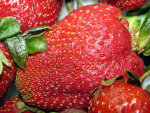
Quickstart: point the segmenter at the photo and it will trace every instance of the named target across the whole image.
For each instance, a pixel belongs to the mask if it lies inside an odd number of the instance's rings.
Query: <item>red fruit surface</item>
[[[18,112],[25,113],[33,113],[31,111],[27,110],[23,112],[20,112],[25,108],[19,108],[19,106],[17,106],[17,102],[25,102],[23,100],[17,97],[13,97],[11,98],[4,103],[0,108],[0,113],[20,113]]]
[[[145,4],[146,2],[146,0],[99,0],[99,2],[103,3],[107,3],[118,7],[122,9],[132,10],[135,9],[139,8]]]
[[[124,75],[127,70],[132,70],[139,78],[144,72],[144,67],[143,62],[138,56],[131,52],[131,48],[130,33],[122,23],[123,22],[119,20],[126,19],[122,17],[121,11],[117,8],[109,5],[103,4],[94,4],[92,5],[84,6],[74,11],[62,20],[56,24],[52,26],[53,30],[49,30],[43,35],[47,38],[49,47],[45,52],[32,55],[28,57],[26,68],[24,71],[18,69],[16,82],[18,90],[21,92],[22,96],[26,102],[34,106],[47,109],[51,109],[55,110],[69,108],[76,108],[83,109],[88,107],[90,98],[92,96],[90,92],[100,85],[104,77],[109,78],[116,76]]]
[[[4,64],[3,65],[3,71],[1,75],[0,73],[0,107],[2,105],[7,92],[12,82],[15,77],[16,72],[16,68],[15,64],[12,59],[5,46],[3,42],[1,40],[0,42],[0,49],[9,61],[10,61],[12,65],[13,66],[9,67]]]
[[[59,13],[60,13],[63,1],[64,0],[0,0],[0,17],[2,17],[13,16],[17,18],[17,20],[20,20],[21,24],[21,29],[23,33],[26,30],[36,26],[47,25],[51,26],[51,25],[55,24],[58,20]]]
[[[95,93],[90,103],[89,109],[89,113],[138,113],[150,113],[150,109],[149,111],[150,105],[150,97],[147,93],[146,91],[145,91],[140,87],[126,83],[126,82],[119,81],[115,81],[112,85],[104,87],[99,93]]]

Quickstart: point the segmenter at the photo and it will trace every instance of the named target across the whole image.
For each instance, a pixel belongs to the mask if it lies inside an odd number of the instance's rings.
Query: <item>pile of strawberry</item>
[[[58,21],[58,17],[60,13],[63,2],[68,2],[70,1],[56,0],[44,0],[39,1],[35,0],[30,2],[26,0],[15,0],[11,1],[0,1],[0,3],[5,5],[0,5],[0,53],[0,107],[0,113],[44,113],[48,112],[75,113],[108,113],[125,113],[129,112],[150,113],[150,103],[149,88],[143,89],[141,87],[144,78],[150,75],[150,71],[146,67],[144,58],[150,56],[150,41],[149,37],[150,31],[150,27],[148,26],[150,18],[150,4],[144,6],[145,0],[131,0],[131,3],[127,4],[127,0],[119,0],[115,1],[107,0],[100,3],[83,6],[71,12],[62,20]],[[11,84],[15,78],[15,84],[20,95],[18,96],[10,98],[8,101],[4,102],[5,97]],[[128,9],[125,17],[120,9]]]

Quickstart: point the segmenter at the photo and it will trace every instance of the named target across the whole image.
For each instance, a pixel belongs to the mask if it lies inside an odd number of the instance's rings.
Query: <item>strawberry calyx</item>
[[[19,68],[24,69],[26,64],[27,58],[29,54],[33,54],[38,52],[42,52],[46,50],[48,47],[48,43],[45,37],[43,36],[41,36],[45,33],[45,29],[51,29],[51,27],[47,26],[34,27],[34,28],[28,30],[22,34],[21,33],[20,28],[20,24],[18,20],[15,19],[17,18],[11,17],[6,17],[4,18],[0,18],[0,40],[4,41],[5,44],[14,61],[17,65]],[[3,66],[0,63],[1,67]]]
[[[147,4],[140,8],[132,11],[129,11],[125,14],[127,15],[126,18],[128,20],[129,24],[129,30],[131,34],[132,40],[131,38],[132,44],[132,49],[135,53],[140,54],[144,54],[142,55],[149,56],[150,54],[150,26],[149,28],[150,20],[150,3]]]
[[[17,108],[22,110],[17,113],[22,113],[29,110],[29,111],[39,113],[45,113],[45,112],[36,108],[32,107],[29,106],[25,104],[26,103],[22,101],[18,101],[15,103]]]

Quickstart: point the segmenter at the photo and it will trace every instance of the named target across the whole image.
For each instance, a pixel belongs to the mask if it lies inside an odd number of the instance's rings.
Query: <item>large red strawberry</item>
[[[150,109],[149,111],[150,105],[150,97],[147,92],[142,89],[142,88],[135,85],[132,85],[126,82],[123,82],[119,80],[117,80],[112,84],[108,86],[104,86],[104,88],[97,90],[97,91],[94,95],[90,103],[89,109],[89,113],[125,113],[150,113]]]
[[[6,48],[6,47],[2,41],[0,41],[0,51],[4,54],[7,59],[11,64],[10,66],[3,64],[3,70],[1,66],[0,69],[2,69],[2,73],[0,75],[0,106],[2,105],[8,89],[12,82],[15,77],[16,69],[15,63],[13,61],[7,49]],[[0,63],[1,61],[3,59],[1,59],[0,58]],[[2,56],[1,54],[0,57],[2,58]]]
[[[136,9],[142,6],[146,3],[146,0],[99,0],[99,2],[111,4],[120,8],[123,9],[131,10]]]
[[[98,86],[99,86],[104,77],[109,78],[116,76],[124,75],[126,70],[132,70],[139,78],[144,72],[144,67],[143,62],[136,54],[132,53],[131,47],[130,34],[126,28],[128,25],[125,19],[122,15],[120,10],[113,6],[105,4],[94,4],[92,5],[84,6],[72,12],[62,20],[56,24],[52,26],[52,30],[48,30],[44,35],[48,41],[48,50],[42,53],[34,54],[29,56],[27,62],[26,69],[22,70],[18,69],[17,74],[16,83],[18,89],[22,95],[23,99],[29,104],[40,108],[58,110],[68,108],[75,108],[84,109],[88,107],[88,104],[91,97],[92,96],[90,92]],[[125,27],[123,23],[126,23]]]
[[[31,0],[33,1],[27,0],[10,0],[4,1],[6,0],[0,0],[0,17],[13,16],[17,18],[17,19],[21,21],[21,28],[23,33],[26,30],[36,26],[47,25],[51,25],[55,23],[58,19],[58,18],[61,8],[63,0]]]

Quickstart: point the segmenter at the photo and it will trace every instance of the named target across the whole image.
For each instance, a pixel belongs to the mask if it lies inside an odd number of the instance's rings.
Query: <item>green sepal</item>
[[[21,111],[17,113],[22,113],[26,111],[29,111],[39,113],[46,113],[44,111],[40,110],[37,108],[26,105],[25,102],[19,101],[15,103],[17,104],[16,105],[18,109],[21,109]]]
[[[126,16],[126,18],[129,23],[129,31],[133,33],[137,33],[140,28],[143,21],[143,19],[145,16],[145,14],[142,14],[142,15],[128,16]]]
[[[45,37],[43,36],[37,36],[39,37],[34,37],[26,40],[26,42],[28,50],[28,54],[33,54],[38,52],[42,52],[46,50],[48,47],[48,43]]]
[[[2,74],[3,70],[3,64],[4,64],[9,67],[11,67],[12,64],[11,63],[5,56],[0,49],[0,74]]]
[[[0,18],[0,40],[3,40],[14,36],[20,33],[20,25],[19,21],[17,21],[15,17],[6,17],[4,18]]]
[[[132,31],[134,30],[135,31],[139,30],[140,27],[143,22],[143,18],[147,15],[146,14],[150,9],[150,4],[147,4],[137,9],[133,10],[128,10],[126,14],[126,19],[128,20],[129,24],[129,30]]]
[[[138,41],[140,50],[141,49],[145,49],[148,45],[149,47],[147,48],[148,50],[150,46],[150,11],[149,9],[148,13],[147,13],[145,18],[144,19],[143,23],[140,28],[140,29],[139,33],[140,37]]]
[[[11,67],[13,65],[11,63],[5,56],[0,49],[0,61],[6,65],[6,66]]]
[[[22,34],[23,38],[25,39],[29,39],[33,37],[41,36],[45,33],[45,29],[53,29],[49,26],[42,26],[38,27],[35,27],[31,29],[28,30]]]
[[[138,9],[130,11],[127,12],[127,16],[126,17],[129,23],[129,30],[131,34],[132,38],[131,37],[132,43],[132,50],[137,53],[139,54],[143,53],[142,54],[146,56],[150,55],[149,53],[150,45],[150,25],[149,27],[150,23],[150,3],[147,4],[142,7],[141,7]]]
[[[17,108],[20,109],[26,107],[26,105],[23,101],[19,101],[15,103]]]
[[[3,70],[3,64],[1,60],[0,62],[0,76],[2,74]]]
[[[24,69],[27,61],[28,53],[26,42],[20,34],[16,36],[8,39],[5,41],[6,46],[8,49],[8,50],[16,64],[22,69]]]
[[[118,76],[120,77],[116,77],[109,79],[104,78],[101,82],[102,85],[107,86],[111,85],[112,84],[117,80],[124,81],[124,77],[122,76]]]

